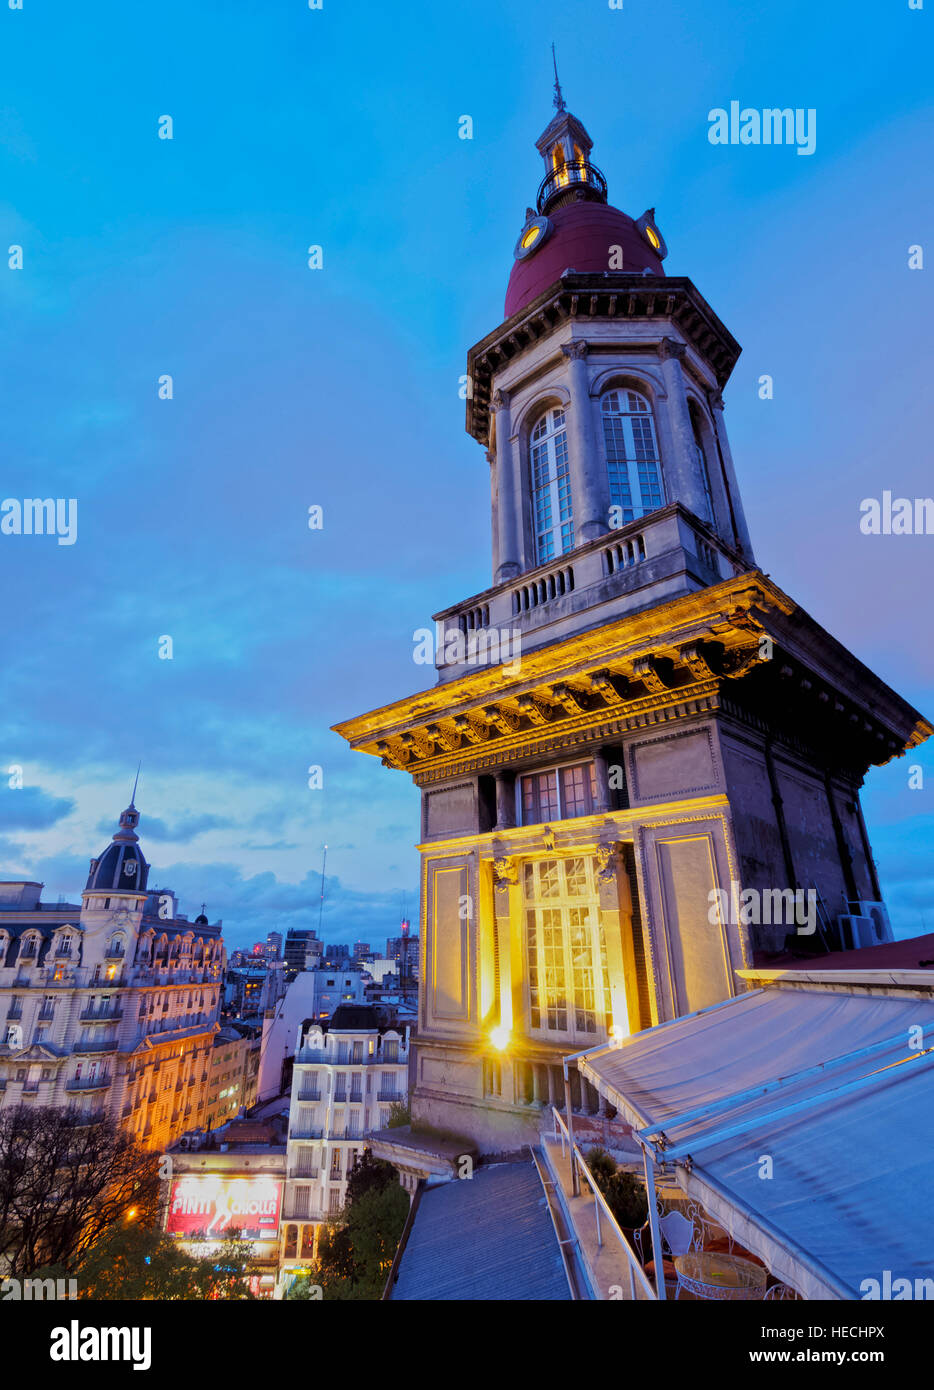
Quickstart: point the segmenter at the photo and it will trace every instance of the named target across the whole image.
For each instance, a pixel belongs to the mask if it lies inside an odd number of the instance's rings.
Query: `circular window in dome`
[[[515,259],[521,260],[531,255],[544,241],[552,231],[552,224],[547,217],[536,217],[529,220],[524,226],[519,235],[514,252]]]
[[[636,223],[636,227],[643,237],[652,248],[661,260],[665,259],[668,253],[667,245],[655,222],[654,215],[654,209],[649,209]]]

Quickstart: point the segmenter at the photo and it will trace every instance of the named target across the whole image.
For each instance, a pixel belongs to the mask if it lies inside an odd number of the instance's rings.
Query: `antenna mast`
[[[323,908],[325,893],[325,875],[327,851],[326,843],[323,848],[323,857],[322,864],[319,909],[319,924],[318,928],[319,940],[322,923]]]

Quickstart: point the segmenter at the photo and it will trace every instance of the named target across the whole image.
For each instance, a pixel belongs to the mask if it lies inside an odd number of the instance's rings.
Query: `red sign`
[[[281,1209],[282,1181],[261,1177],[233,1178],[204,1175],[192,1175],[176,1179],[171,1186],[166,1229],[169,1234],[223,1240],[237,1228],[242,1238],[248,1240],[276,1239]]]

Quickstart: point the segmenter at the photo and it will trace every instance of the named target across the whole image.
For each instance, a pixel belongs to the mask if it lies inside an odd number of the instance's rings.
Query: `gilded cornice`
[[[805,701],[804,718],[833,716],[858,751],[853,764],[882,763],[923,741],[932,731],[930,724],[831,637],[760,571],[752,571],[523,654],[517,673],[502,665],[480,666],[455,679],[333,727],[353,748],[379,756],[387,766],[410,770],[419,786],[507,764],[535,755],[613,739],[632,730],[718,710],[741,679],[763,666],[782,703]],[[742,707],[731,695],[726,702],[734,712]]]

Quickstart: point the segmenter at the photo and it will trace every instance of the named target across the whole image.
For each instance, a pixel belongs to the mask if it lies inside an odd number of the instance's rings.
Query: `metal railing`
[[[70,1080],[66,1082],[66,1090],[70,1092],[75,1091],[86,1091],[105,1088],[111,1084],[113,1078],[111,1074]]]
[[[565,1122],[556,1108],[552,1107],[555,1140],[561,1143],[562,1155],[566,1154],[566,1143],[570,1149],[572,1171],[576,1163],[578,1175],[587,1185],[593,1195],[598,1247],[604,1247],[604,1228],[620,1244],[627,1266],[630,1300],[643,1299],[657,1301],[658,1296],[635,1251],[618,1224],[585,1160],[576,1143],[572,1145]]]
[[[542,213],[550,199],[567,188],[578,186],[588,187],[605,198],[607,190],[606,180],[601,171],[587,159],[569,161],[551,170],[543,180],[538,190],[537,203],[538,212]]]

